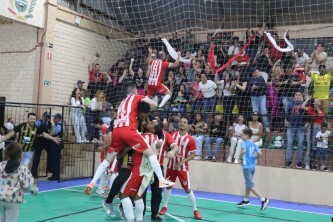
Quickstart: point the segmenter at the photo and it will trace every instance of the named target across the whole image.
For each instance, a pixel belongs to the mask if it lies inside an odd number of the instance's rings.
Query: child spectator
[[[237,120],[234,124],[233,122],[232,131],[233,133],[231,138],[231,142],[229,156],[227,160],[228,164],[232,162],[232,157],[234,154],[235,153],[234,160],[234,163],[237,164],[239,163],[239,158],[241,151],[241,142],[242,144],[241,134],[243,129],[247,128],[247,127],[244,123],[244,118],[242,115],[238,115]],[[236,149],[236,153],[235,151],[235,147]]]
[[[314,164],[313,170],[316,170],[318,167],[318,160],[320,165],[320,170],[324,171],[328,171],[328,169],[326,165],[326,162],[328,158],[328,139],[331,135],[332,134],[331,132],[326,129],[328,129],[328,125],[326,122],[322,122],[321,126],[321,130],[316,134],[317,145]]]
[[[32,175],[27,167],[20,165],[22,154],[22,147],[18,142],[13,142],[6,147],[5,156],[7,161],[0,163],[0,174],[1,172],[0,181],[0,213],[0,221],[18,221],[19,214],[20,208],[20,203],[23,203],[24,199],[24,190],[30,191],[30,192],[35,195],[38,193],[38,189]]]
[[[242,130],[242,134],[241,136],[243,140],[241,147],[242,147],[242,151],[240,157],[244,160],[242,161],[243,169],[243,173],[245,181],[246,188],[245,192],[245,196],[241,202],[237,204],[237,207],[241,207],[249,205],[249,195],[251,191],[254,194],[260,199],[261,203],[261,211],[265,210],[269,204],[270,200],[266,198],[254,187],[253,178],[255,170],[255,162],[257,155],[261,156],[262,155],[261,151],[256,144],[253,143],[250,139],[252,136],[252,130],[250,129],[244,129]]]

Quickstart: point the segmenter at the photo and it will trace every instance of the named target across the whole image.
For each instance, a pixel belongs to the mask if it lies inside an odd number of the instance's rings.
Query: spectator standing
[[[325,51],[325,44],[323,43],[319,43],[316,47],[316,48],[310,56],[307,61],[309,65],[309,72],[313,74],[316,73],[318,74],[319,72],[319,65],[325,65],[327,58],[327,54]]]
[[[262,72],[269,73],[272,68],[273,64],[274,64],[272,60],[271,55],[269,53],[269,47],[265,47],[261,55],[259,57],[260,52],[257,53],[257,57],[254,60],[254,64],[256,64],[257,69],[258,69]]]
[[[267,106],[266,101],[266,95],[267,91],[266,84],[264,79],[260,74],[258,69],[254,69],[252,73],[253,73],[253,77],[250,79],[249,83],[249,87],[251,94],[251,98],[252,108],[253,112],[257,112],[261,114],[263,116],[263,120],[266,132],[268,133],[270,132],[266,106]]]
[[[197,74],[196,73],[195,80],[190,86],[192,93],[192,98],[190,102],[191,108],[191,119],[192,123],[194,119],[194,114],[197,112],[201,112],[202,106],[203,95],[201,94],[199,90],[200,76],[201,75]]]
[[[318,132],[317,133],[315,137],[317,142],[316,153],[313,170],[314,169],[315,170],[319,168],[323,171],[328,171],[327,165],[328,153],[328,140],[331,135],[332,135],[331,131],[328,130],[328,124],[325,122],[324,121],[321,125],[321,130]]]
[[[239,163],[239,157],[241,152],[241,148],[242,138],[241,140],[242,130],[246,128],[248,128],[247,127],[244,122],[244,118],[242,115],[238,115],[238,116],[235,123],[233,123],[232,130],[232,136],[230,141],[231,141],[229,156],[228,157],[227,162],[230,163],[232,162],[232,157],[234,154],[234,163],[237,164]],[[236,151],[235,153],[235,149],[236,147]]]
[[[250,116],[251,110],[250,108],[251,106],[250,91],[248,85],[249,79],[251,78],[250,75],[252,74],[250,70],[252,70],[250,68],[246,68],[241,71],[241,73],[240,78],[236,85],[237,103],[239,113],[247,118]]]
[[[119,78],[122,76],[125,62],[123,59],[119,59],[114,65],[113,64],[109,70],[110,80],[108,80],[109,85],[108,83],[107,100],[115,107],[117,107],[117,103],[119,103],[122,99],[122,98],[118,96],[116,96],[121,94],[122,87],[121,86],[118,82],[119,82]]]
[[[302,47],[300,47],[296,50],[298,51],[294,53],[294,56],[297,62],[297,65],[298,63],[301,67],[305,68],[306,67],[306,63],[309,57],[304,51],[304,48]]]
[[[262,124],[259,120],[259,113],[257,112],[253,112],[252,116],[252,120],[248,122],[248,128],[252,130],[252,135],[250,139],[253,143],[255,143],[258,147],[262,147],[263,143],[262,136],[264,133],[264,128]]]
[[[105,99],[104,92],[99,90],[100,91],[97,91],[90,103],[89,106],[89,107],[86,111],[85,117],[88,131],[88,140],[92,142],[95,136],[95,128],[93,122],[96,118],[98,118],[101,113],[101,112],[105,110]]]
[[[294,97],[294,101],[289,103],[288,110],[288,115],[285,120],[285,125],[287,128],[287,140],[286,163],[286,167],[288,168],[292,167],[293,161],[293,146],[294,138],[298,139],[297,140],[297,162],[296,169],[302,169],[303,155],[304,132],[304,126],[306,122],[304,116],[304,111],[301,107],[303,103],[303,96],[300,91],[296,91]]]
[[[100,70],[100,64],[98,63],[94,63],[96,62],[99,56],[97,53],[97,55],[98,57],[96,57],[89,63],[88,68],[89,76],[89,80],[90,82],[94,81],[94,79],[97,73],[98,75],[99,73],[98,77],[101,81],[102,76]]]
[[[130,74],[133,76],[133,84],[134,82],[137,88],[138,94],[139,95],[145,95],[145,89],[147,81],[147,78],[144,76],[143,69],[141,68],[138,69],[137,75],[136,76],[134,70],[133,72],[132,64],[134,61],[134,59],[132,57],[129,69]]]
[[[74,89],[71,96],[71,111],[70,116],[76,139],[77,144],[78,143],[84,143],[88,142],[87,139],[87,128],[84,116],[82,110],[86,108],[85,102],[83,98],[81,96],[81,91],[78,89]]]
[[[231,58],[233,56],[238,53],[240,49],[239,38],[240,37],[234,36],[232,39],[232,44],[228,49],[227,55]],[[231,66],[233,66],[237,64],[237,62],[235,59],[233,62],[232,60]]]
[[[148,46],[154,50],[154,49],[158,51],[156,52],[163,51],[164,47],[163,41],[162,40],[159,35],[159,31],[155,31],[154,33],[154,37],[150,39],[149,45]]]
[[[107,73],[96,73],[93,81],[89,82],[87,89],[89,90],[90,94],[90,96],[91,100],[96,93],[96,92],[100,90],[104,91],[106,87],[107,83],[108,83],[112,80],[111,79]],[[108,82],[106,82],[103,78],[104,75],[107,79],[108,77]],[[103,76],[102,77],[102,78],[99,77]]]
[[[214,116],[214,119],[210,125],[209,131],[209,135],[205,138],[205,143],[206,147],[207,155],[205,158],[205,160],[212,160],[214,163],[216,160],[216,156],[219,149],[224,139],[225,134],[226,134],[224,125],[223,124],[222,117],[220,113],[216,113]],[[211,147],[212,143],[215,143],[213,151],[211,151]]]
[[[0,143],[6,141],[11,138],[16,134],[18,134],[17,141],[23,148],[23,153],[21,161],[21,164],[28,167],[33,157],[33,152],[34,148],[33,147],[35,139],[37,136],[41,136],[58,144],[61,140],[61,139],[56,137],[52,137],[48,134],[42,131],[42,129],[38,129],[35,124],[36,120],[36,114],[34,113],[28,113],[27,117],[28,121],[17,126],[11,132],[7,134],[2,138],[0,139]]]
[[[176,50],[174,51],[180,51],[181,45],[181,39],[178,38],[177,32],[173,32],[172,34],[172,38],[169,41],[170,45]]]
[[[199,84],[199,90],[203,95],[203,101],[204,113],[208,114],[209,116],[209,112],[211,112],[215,111],[216,107],[216,91],[217,85],[212,80],[208,80],[206,74],[202,74],[201,77],[201,81]],[[205,114],[205,118],[206,120],[206,116]]]

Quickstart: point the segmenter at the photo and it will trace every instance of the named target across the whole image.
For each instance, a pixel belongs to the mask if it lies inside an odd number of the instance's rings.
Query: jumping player
[[[150,72],[148,82],[147,93],[148,97],[152,98],[155,92],[159,94],[165,95],[159,105],[159,109],[161,110],[162,108],[171,97],[172,94],[168,88],[163,84],[162,83],[164,75],[166,69],[176,67],[178,67],[180,59],[181,54],[182,53],[178,52],[178,56],[176,61],[174,62],[176,63],[171,63],[164,61],[166,57],[166,54],[162,51],[159,52],[156,60],[152,60],[152,50],[150,47],[148,50],[148,60],[150,67]]]
[[[127,87],[127,96],[121,103],[118,109],[117,117],[114,121],[113,138],[106,157],[104,161],[99,165],[91,182],[85,189],[85,194],[90,195],[92,189],[100,177],[114,159],[117,154],[124,148],[128,146],[137,151],[142,153],[148,157],[152,168],[156,174],[160,182],[160,187],[167,187],[174,186],[174,183],[166,180],[163,176],[157,157],[154,152],[137,130],[136,121],[138,117],[138,104],[142,101],[146,102],[150,105],[156,107],[157,105],[154,101],[146,97],[141,95],[137,95],[137,90],[135,84],[129,83]]]
[[[166,176],[168,178],[174,183],[178,177],[180,181],[181,185],[187,194],[190,201],[192,205],[195,219],[200,220],[202,219],[202,217],[198,210],[196,206],[196,202],[195,197],[190,185],[189,166],[188,162],[195,158],[196,147],[194,139],[188,134],[189,126],[189,121],[187,117],[181,117],[179,128],[179,132],[172,133],[172,136],[176,142],[179,148],[179,151],[176,157],[168,160]],[[164,215],[167,211],[168,202],[171,194],[171,187],[165,190],[164,197],[164,207],[160,210],[159,214]]]

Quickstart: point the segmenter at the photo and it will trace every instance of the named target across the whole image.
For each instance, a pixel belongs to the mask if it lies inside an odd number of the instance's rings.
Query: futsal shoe
[[[106,214],[110,217],[116,217],[116,213],[114,212],[113,207],[111,203],[106,203],[106,202],[104,199],[102,202],[102,205],[104,209]]]
[[[167,208],[165,207],[161,207],[163,208],[159,211],[159,215],[165,215],[166,211],[167,213]]]
[[[250,205],[249,201],[245,201],[243,200],[236,205],[238,207],[242,207]]]
[[[166,182],[161,182],[160,180],[159,184],[159,188],[166,188],[173,187],[175,184],[176,183],[166,180]]]
[[[158,222],[160,222],[164,220],[159,216],[158,215],[154,217],[152,215],[151,220],[151,221]]]
[[[267,207],[269,204],[270,200],[266,198],[265,200],[261,202],[261,211],[264,211]]]
[[[199,211],[198,210],[194,210],[194,215],[195,219],[200,220],[202,219],[202,217]]]
[[[94,183],[91,183],[87,185],[84,191],[84,192],[86,195],[90,195],[94,186]]]
[[[126,218],[123,208],[122,204],[120,204],[118,208],[118,211],[120,216],[122,220],[126,220]]]

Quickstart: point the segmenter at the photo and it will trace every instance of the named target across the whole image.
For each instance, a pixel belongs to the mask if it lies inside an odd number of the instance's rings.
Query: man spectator
[[[292,66],[288,66],[286,70],[285,74],[282,75],[280,79],[275,85],[279,87],[278,96],[283,99],[282,100],[284,110],[285,114],[288,114],[289,107],[289,103],[293,101],[294,101],[294,96],[296,92],[300,91],[303,81],[300,76],[299,74],[293,73],[293,68]]]
[[[288,106],[288,115],[285,119],[285,125],[287,128],[287,140],[286,163],[286,167],[288,168],[292,167],[293,155],[293,146],[294,138],[298,139],[297,140],[297,162],[296,169],[302,169],[303,155],[304,132],[304,126],[306,122],[306,118],[304,118],[304,111],[301,107],[303,102],[303,96],[301,91],[296,91],[294,94],[294,101],[290,102]]]
[[[120,77],[122,76],[125,62],[123,59],[119,59],[116,63],[117,64],[112,65],[110,69],[109,70],[109,74],[112,80],[108,81],[107,100],[108,101],[115,107],[116,107],[116,105],[121,99],[122,98],[115,95],[119,95],[121,92],[121,86],[118,82]]]
[[[238,53],[240,49],[239,38],[240,37],[234,36],[232,40],[232,44],[228,49],[227,55],[231,58],[233,56]],[[232,60],[231,66],[236,65],[237,63],[237,62],[235,59],[233,62]]]
[[[273,64],[273,62],[269,53],[269,47],[266,46],[263,51],[262,54],[254,59],[254,64],[256,64],[257,68],[258,69],[263,72],[268,73],[269,73],[272,68]],[[257,55],[257,56],[259,55],[259,51]]]
[[[205,143],[206,147],[207,155],[205,158],[205,160],[211,160],[214,162],[216,161],[216,157],[218,149],[219,149],[224,137],[226,133],[225,130],[225,126],[223,125],[222,116],[219,112],[214,115],[214,119],[210,125],[209,134],[205,139]],[[211,152],[211,147],[212,143],[215,143],[213,152]]]
[[[58,143],[51,141],[50,147],[51,151],[51,158],[52,176],[47,179],[51,181],[60,180],[60,168],[61,152],[63,145],[62,143]],[[54,123],[54,125],[51,130],[50,135],[53,138],[60,138],[60,140],[63,136],[62,116],[62,115],[58,113],[56,114],[55,114],[53,119]]]
[[[319,65],[325,65],[327,58],[327,53],[323,50],[325,50],[325,44],[323,43],[319,43],[316,48],[310,56],[307,61],[309,64],[309,72],[314,73],[319,73]]]
[[[172,39],[169,40],[170,45],[176,50],[174,51],[180,51],[181,43],[181,39],[178,38],[177,32],[173,32],[172,35]]]
[[[31,170],[32,175],[36,178],[38,177],[38,168],[40,160],[40,158],[43,150],[44,148],[47,153],[47,167],[46,171],[48,172],[52,172],[51,165],[50,167],[51,161],[50,142],[49,140],[42,137],[38,137],[35,139],[34,150],[34,155],[33,162]],[[36,127],[40,130],[48,134],[50,133],[52,126],[51,122],[50,121],[50,117],[51,117],[49,112],[44,112],[43,117],[42,119],[36,121]]]
[[[34,150],[33,146],[36,136],[41,136],[45,138],[53,141],[58,144],[61,140],[60,138],[54,137],[53,137],[39,129],[35,126],[36,118],[36,114],[34,113],[28,113],[27,117],[28,121],[17,126],[11,132],[7,134],[2,138],[0,139],[0,143],[6,141],[11,138],[15,135],[18,134],[17,142],[21,144],[23,147],[23,153],[21,161],[21,164],[28,167],[33,157],[33,150]]]
[[[91,99],[95,96],[96,92],[100,90],[104,91],[106,86],[106,83],[109,83],[111,80],[110,76],[108,74],[104,72],[105,73],[96,73],[93,81],[89,82],[87,89],[89,90],[90,94],[90,99]],[[103,76],[108,79],[107,82],[103,79]],[[101,77],[102,74],[102,79]]]
[[[305,68],[306,63],[309,57],[304,51],[304,48],[302,47],[300,47],[296,50],[298,51],[294,53],[294,57],[296,58],[297,64],[298,64],[302,67]]]
[[[156,52],[163,51],[164,47],[163,41],[162,40],[159,36],[159,32],[156,30],[154,34],[154,36],[151,40],[150,38],[149,46],[150,48],[155,49],[158,51]]]
[[[86,95],[87,91],[88,90],[83,88],[84,86],[84,84],[85,82],[81,80],[78,80],[77,83],[77,89],[78,89]]]
[[[201,77],[201,81],[199,84],[199,90],[203,95],[203,101],[204,113],[207,114],[210,112],[215,111],[216,105],[216,91],[217,85],[212,81],[207,79],[207,75],[206,74],[202,74]],[[199,96],[200,98],[200,92],[199,94],[198,92],[196,100]],[[206,114],[204,118],[205,120],[207,119],[207,115]]]
[[[89,77],[89,81],[93,81],[95,77],[95,75],[100,73],[100,64],[96,63],[95,63],[99,56],[98,53],[96,56],[98,55],[98,57],[96,57],[90,62],[88,66]]]
[[[311,71],[309,74],[314,83],[314,93],[313,98],[318,98],[321,102],[322,107],[323,111],[327,114],[329,110],[329,104],[330,94],[331,82],[333,78],[332,73],[327,71],[325,65],[319,65],[319,75],[317,74],[311,74]]]
[[[265,35],[264,39],[265,43],[265,45],[269,47],[269,51],[271,52],[271,56],[274,61],[280,60],[282,56],[282,52],[281,52],[277,49],[274,46],[270,41],[266,35]],[[284,41],[280,41],[278,36],[276,32],[272,33],[272,36],[276,42],[276,43],[280,48],[284,48],[286,47],[286,43]]]

